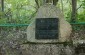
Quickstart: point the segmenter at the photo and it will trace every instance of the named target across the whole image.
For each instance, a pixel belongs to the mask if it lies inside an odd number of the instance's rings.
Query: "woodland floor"
[[[26,38],[26,30],[21,30],[17,29],[19,30],[11,29],[7,30],[3,29],[1,29],[0,34],[0,55],[7,55],[8,54],[9,55],[9,53],[13,55],[14,54],[15,55],[16,52],[16,55],[23,55],[21,54],[22,52],[22,51],[20,47],[20,45],[26,42],[27,41]],[[78,39],[79,40],[80,39],[84,39],[85,37],[85,30],[76,30],[72,32],[71,36],[73,40]],[[11,52],[10,53],[10,51],[11,51]],[[14,52],[13,53],[13,51],[14,51]]]

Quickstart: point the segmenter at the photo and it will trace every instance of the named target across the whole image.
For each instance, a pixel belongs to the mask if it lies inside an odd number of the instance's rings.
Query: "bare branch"
[[[39,5],[38,0],[35,0],[36,3],[39,9]]]

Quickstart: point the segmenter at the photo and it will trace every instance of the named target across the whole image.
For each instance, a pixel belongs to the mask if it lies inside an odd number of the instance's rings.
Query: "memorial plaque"
[[[58,18],[37,18],[36,20],[35,33],[35,38],[38,39],[57,39],[58,37],[58,22],[59,22]]]

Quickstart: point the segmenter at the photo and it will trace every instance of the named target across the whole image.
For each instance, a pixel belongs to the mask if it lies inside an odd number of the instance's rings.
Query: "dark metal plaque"
[[[58,18],[37,18],[36,20],[35,33],[35,38],[38,39],[57,39],[58,37],[58,22],[59,22]]]

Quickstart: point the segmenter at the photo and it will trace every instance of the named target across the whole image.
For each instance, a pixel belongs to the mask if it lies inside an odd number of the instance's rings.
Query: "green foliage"
[[[85,10],[79,14],[78,15],[78,22],[85,22]]]
[[[6,23],[6,19],[2,18],[4,19],[0,19],[0,24],[4,23],[5,25]]]
[[[17,23],[22,24],[31,23],[29,22],[33,20],[31,20],[35,15],[37,10],[35,9],[37,9],[36,6],[35,0],[5,0],[5,12],[0,12],[0,24],[3,23],[3,24],[6,23]],[[59,7],[60,5],[61,9],[63,7],[64,17],[65,15],[66,20],[70,22],[71,18],[71,9],[72,9],[71,5],[71,1],[69,0],[63,0],[63,5],[62,7],[61,2],[60,0],[59,3],[57,6]],[[77,6],[79,7],[77,11],[78,11],[77,18],[77,22],[85,22],[85,0],[77,0],[78,4]],[[41,0],[40,2],[42,2]]]
[[[77,7],[77,13],[78,11],[76,21],[79,22],[85,22],[85,0],[77,0],[77,4],[78,2]],[[65,1],[64,1],[63,5],[64,3],[63,7],[64,5],[64,15],[66,19],[66,20],[70,22],[71,18],[71,12],[72,8],[71,5],[71,1],[69,0],[69,2]]]
[[[4,12],[0,12],[0,19],[4,16]]]
[[[0,23],[4,23],[2,24],[7,23],[24,23],[22,24],[26,23],[29,23],[30,21],[30,20],[35,16],[31,14],[34,14],[36,12],[35,3],[33,1],[35,0],[5,0],[5,10],[4,14],[0,12],[0,18],[3,18],[1,19],[0,19]]]
[[[85,0],[83,0],[82,3],[82,8],[84,8],[85,10]]]
[[[65,14],[66,19],[69,23],[71,19],[71,11],[68,10]]]
[[[81,2],[81,6],[78,11],[79,11],[78,16],[77,14],[78,18],[78,22],[85,22],[85,0],[82,0]]]

